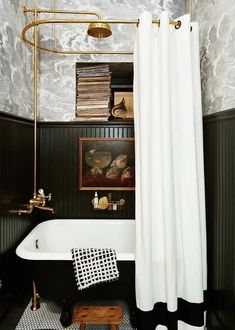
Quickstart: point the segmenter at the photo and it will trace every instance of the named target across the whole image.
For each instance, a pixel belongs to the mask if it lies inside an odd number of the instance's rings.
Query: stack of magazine
[[[100,64],[98,65],[77,67],[76,73],[77,75],[77,99],[76,120],[83,121],[108,121],[110,114],[110,108],[111,86],[111,74],[108,64]]]

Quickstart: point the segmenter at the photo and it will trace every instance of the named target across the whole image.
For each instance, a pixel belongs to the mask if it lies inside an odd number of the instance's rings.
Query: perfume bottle
[[[98,207],[98,201],[99,203],[98,194],[96,190],[93,201],[94,210],[95,209],[99,208]]]

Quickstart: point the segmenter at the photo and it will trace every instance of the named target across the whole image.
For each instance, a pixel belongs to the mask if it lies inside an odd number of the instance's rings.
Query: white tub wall
[[[38,260],[71,260],[71,248],[112,248],[116,250],[118,260],[134,260],[135,242],[135,220],[99,220],[63,219],[65,220],[56,219],[54,220],[50,220],[41,223],[35,227],[17,248],[16,252],[18,256],[25,259]]]

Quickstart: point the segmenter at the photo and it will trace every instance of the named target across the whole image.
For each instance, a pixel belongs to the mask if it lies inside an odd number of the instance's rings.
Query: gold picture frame
[[[135,157],[134,138],[79,138],[79,190],[135,190]]]

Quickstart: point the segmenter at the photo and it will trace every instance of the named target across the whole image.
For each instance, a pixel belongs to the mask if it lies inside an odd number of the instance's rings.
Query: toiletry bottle
[[[93,203],[94,207],[94,209],[97,209],[98,207],[98,194],[96,190],[94,197]]]

